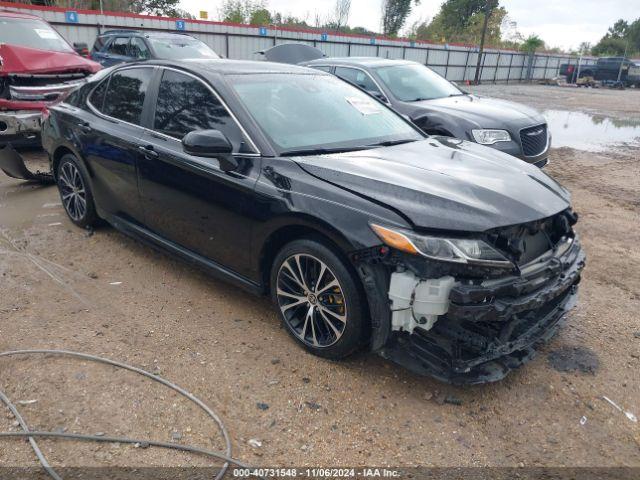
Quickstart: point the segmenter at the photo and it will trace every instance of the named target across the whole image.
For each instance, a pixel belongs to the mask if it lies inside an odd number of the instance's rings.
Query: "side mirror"
[[[219,159],[221,169],[226,172],[234,170],[239,166],[236,160],[232,155],[233,148],[232,145],[225,135],[218,130],[200,130],[198,131],[193,131],[185,135],[182,140],[183,150],[188,154],[201,157],[214,158]]]

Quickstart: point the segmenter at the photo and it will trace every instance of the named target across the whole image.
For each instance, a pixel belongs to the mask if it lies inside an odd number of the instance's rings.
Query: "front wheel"
[[[358,287],[357,281],[338,254],[321,242],[309,238],[292,242],[284,247],[277,255],[271,273],[272,297],[278,307],[282,319],[288,331],[299,344],[312,353],[325,358],[336,359],[344,358],[355,351],[363,343],[365,330],[363,299]]]
[[[70,154],[66,154],[61,159],[58,165],[56,178],[61,200],[67,214],[71,221],[78,226],[85,228],[95,226],[98,220],[91,188],[86,171],[74,155]]]

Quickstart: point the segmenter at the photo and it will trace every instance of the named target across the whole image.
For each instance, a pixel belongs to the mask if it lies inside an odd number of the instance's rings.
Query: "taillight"
[[[43,107],[41,111],[41,116],[42,122],[46,121],[50,116],[50,112],[48,108],[47,107]]]

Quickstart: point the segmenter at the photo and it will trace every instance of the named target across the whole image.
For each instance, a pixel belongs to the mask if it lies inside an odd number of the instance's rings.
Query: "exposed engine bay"
[[[382,314],[373,329],[372,347],[383,356],[417,373],[430,375],[450,383],[469,384],[497,381],[532,358],[537,348],[555,334],[566,314],[575,304],[580,274],[585,265],[585,256],[571,227],[577,220],[577,215],[568,209],[551,217],[535,222],[485,232],[482,238],[512,260],[512,269],[499,269],[437,262],[384,248],[371,252],[359,252],[354,259],[364,265],[360,272],[367,289],[374,284],[386,290],[386,312],[381,312],[384,302],[370,306],[373,318]]]

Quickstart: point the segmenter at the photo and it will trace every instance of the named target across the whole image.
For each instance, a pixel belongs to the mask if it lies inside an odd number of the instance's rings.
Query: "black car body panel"
[[[474,141],[471,131],[475,129],[495,129],[509,131],[512,140],[508,142],[498,142],[489,146],[539,166],[546,164],[551,138],[546,129],[540,147],[534,151],[528,152],[523,148],[521,130],[526,128],[546,126],[546,121],[542,115],[529,107],[512,102],[466,94],[460,91],[460,95],[413,102],[405,102],[396,98],[377,71],[378,68],[399,65],[411,65],[415,62],[367,57],[346,57],[342,58],[323,58],[302,63],[303,65],[335,72],[337,67],[357,69],[367,74],[375,85],[376,92],[372,92],[400,113],[407,116],[427,133],[451,136],[461,139]]]
[[[53,173],[62,155],[72,152],[87,170],[99,215],[121,231],[186,259],[204,269],[258,294],[270,292],[269,271],[275,254],[288,240],[316,234],[332,244],[362,283],[370,313],[370,348],[403,365],[451,382],[470,383],[500,379],[510,368],[489,368],[489,364],[516,366],[515,357],[524,360],[540,339],[550,336],[568,309],[585,262],[578,241],[573,241],[570,253],[559,246],[574,237],[571,227],[578,218],[571,211],[569,193],[536,167],[480,145],[448,137],[428,137],[400,145],[375,147],[335,154],[281,155],[230,87],[225,76],[261,73],[330,76],[310,69],[265,63],[220,61],[149,62],[120,66],[100,74],[52,109],[43,129],[43,144],[50,157]],[[185,153],[180,140],[161,132],[154,122],[159,110],[160,82],[168,72],[181,74],[185,79],[207,87],[221,103],[216,115],[234,148],[234,169],[224,169],[220,159],[199,157]],[[481,238],[512,260],[512,269],[499,269],[434,261],[385,247],[371,227],[372,223],[418,232],[449,232],[463,238]],[[421,281],[448,275],[457,281],[449,296],[452,309],[430,330],[399,331],[393,328],[388,290],[393,273],[411,272]],[[109,117],[92,104],[94,92],[117,74],[149,79],[137,124]],[[508,346],[498,346],[501,333],[494,324],[521,325]],[[412,348],[399,348],[405,341],[422,345],[420,352],[430,350],[421,343],[431,342],[441,358],[437,362]],[[473,322],[484,327],[484,348],[475,344],[467,323]],[[477,299],[483,292],[494,299],[489,307]],[[198,115],[204,115],[203,103],[197,100]],[[536,272],[530,272],[530,262],[538,262]]]
[[[522,223],[553,215],[569,207],[569,196],[566,190],[538,169],[506,155],[495,154],[487,157],[485,148],[472,143],[444,137],[433,137],[428,140],[390,147],[319,157],[304,157],[297,160],[303,168],[315,176],[402,212],[416,228],[455,231],[478,232],[486,230],[489,224],[496,227]],[[428,159],[424,153],[428,145],[429,151]]]

